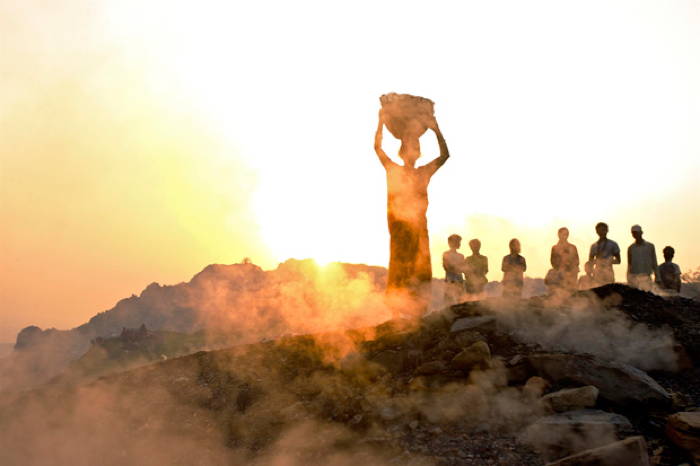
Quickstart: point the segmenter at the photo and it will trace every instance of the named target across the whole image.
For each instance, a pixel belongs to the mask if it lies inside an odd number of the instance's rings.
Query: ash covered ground
[[[0,405],[0,464],[259,464],[263,465],[342,464],[532,465],[543,464],[647,464],[676,465],[698,461],[697,408],[700,404],[700,303],[689,299],[661,297],[617,284],[578,294],[563,302],[542,295],[515,303],[495,299],[457,304],[429,314],[418,321],[388,320],[380,324],[285,336],[177,357],[153,364],[180,338],[144,327],[94,341],[90,350],[49,383],[30,390],[6,392]],[[188,334],[190,349],[197,347],[198,335]],[[138,354],[141,367],[130,369],[133,355]],[[106,361],[125,362],[109,366]]]

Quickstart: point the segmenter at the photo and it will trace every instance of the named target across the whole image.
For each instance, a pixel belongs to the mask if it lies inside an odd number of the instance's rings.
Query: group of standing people
[[[585,274],[578,278],[580,261],[577,247],[568,241],[569,230],[564,227],[558,230],[559,242],[552,247],[550,258],[551,267],[545,278],[545,284],[555,293],[571,293],[578,289],[587,289],[615,282],[614,265],[621,263],[620,249],[617,243],[607,237],[609,229],[607,224],[601,222],[596,225],[596,232],[600,238],[590,246],[588,261],[584,265]],[[681,271],[677,264],[672,262],[675,252],[671,246],[665,247],[663,251],[665,262],[658,266],[654,244],[643,239],[643,232],[641,226],[633,225],[631,231],[634,241],[628,248],[627,280],[629,285],[650,292],[655,284],[659,289],[669,292],[679,292],[681,284]],[[481,243],[477,238],[468,242],[473,254],[466,258],[458,251],[461,245],[461,236],[454,234],[448,238],[449,250],[443,254],[443,265],[446,275],[446,298],[455,303],[464,293],[476,297],[481,297],[487,282],[488,258],[480,254]],[[502,283],[503,297],[514,299],[521,298],[524,282],[524,274],[527,269],[526,259],[520,254],[521,246],[519,240],[514,238],[509,243],[510,253],[503,258],[501,268],[503,275]]]

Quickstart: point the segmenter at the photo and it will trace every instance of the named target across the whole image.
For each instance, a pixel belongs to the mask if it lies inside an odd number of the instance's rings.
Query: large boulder
[[[463,317],[454,321],[451,326],[450,332],[454,333],[466,330],[472,330],[480,328],[495,328],[496,317],[488,315],[486,316]]]
[[[626,364],[614,361],[606,361],[590,355],[569,354],[561,353],[537,353],[528,356],[529,363],[538,375],[553,381],[571,381],[583,385],[592,385],[599,389],[600,395],[606,399],[620,404],[643,403],[655,403],[669,404],[671,400],[670,394],[645,372]]]
[[[520,437],[521,441],[531,446],[546,460],[553,460],[585,450],[605,445],[615,441],[633,430],[631,423],[627,418],[621,415],[597,410],[578,410],[540,418],[524,430]]]
[[[692,456],[696,464],[700,465],[700,411],[693,411],[689,412],[682,412],[669,416],[666,428],[666,432],[669,439],[678,446],[688,451]]]
[[[593,449],[586,450],[578,453],[547,464],[546,466],[618,466],[622,465],[629,466],[650,466],[651,463],[648,455],[646,442],[642,436],[634,436]]]
[[[556,412],[564,412],[568,411],[594,407],[595,406],[599,391],[595,386],[589,385],[587,386],[560,390],[546,395],[542,399],[543,404]]]

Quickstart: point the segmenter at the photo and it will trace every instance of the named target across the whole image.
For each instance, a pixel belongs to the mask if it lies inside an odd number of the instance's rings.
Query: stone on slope
[[[669,439],[678,446],[688,451],[691,455],[696,464],[700,465],[700,411],[692,411],[688,412],[682,412],[669,416],[666,428],[666,433]]]
[[[587,386],[560,390],[546,395],[542,398],[542,402],[551,409],[556,412],[562,412],[587,408],[595,406],[599,391],[595,386],[589,385]]]
[[[450,329],[450,332],[454,333],[466,330],[481,328],[493,327],[495,324],[495,320],[496,320],[494,316],[478,316],[474,317],[466,317],[460,318],[454,321]]]
[[[520,440],[534,448],[545,460],[553,460],[585,450],[602,446],[617,440],[619,436],[632,431],[632,426],[629,420],[623,416],[598,410],[578,410],[544,417],[539,419],[525,429],[521,436]]]
[[[621,404],[657,402],[665,404],[669,404],[671,400],[670,394],[645,372],[626,364],[614,361],[605,361],[591,355],[556,353],[536,353],[528,356],[528,361],[532,367],[539,375],[554,381],[561,381],[568,380],[584,385],[592,385],[598,388],[601,396],[611,401]]]
[[[378,353],[371,358],[375,362],[381,365],[388,371],[392,373],[399,373],[406,367],[406,355],[403,351],[386,350]]]
[[[447,370],[447,366],[443,361],[439,360],[435,360],[424,363],[417,367],[414,373],[416,375],[431,375],[443,373]]]
[[[642,436],[634,436],[596,448],[583,451],[547,464],[546,466],[649,466],[651,463],[648,455],[646,442]]]
[[[487,343],[483,341],[477,341],[466,348],[456,355],[454,357],[451,362],[451,366],[457,369],[467,370],[479,365],[487,364],[491,357],[490,349]]]
[[[522,393],[527,397],[531,399],[537,399],[541,397],[545,390],[549,388],[550,384],[547,380],[537,376],[532,377],[528,378],[522,389]]]

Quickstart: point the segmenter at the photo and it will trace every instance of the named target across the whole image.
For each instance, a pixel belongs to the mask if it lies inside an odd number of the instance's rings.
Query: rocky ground
[[[619,285],[610,285],[563,302],[544,297],[518,303],[507,315],[502,309],[513,305],[496,300],[459,304],[414,322],[401,320],[335,333],[293,336],[217,351],[201,352],[77,385],[58,382],[0,403],[0,464],[10,464],[74,464],[339,464],[538,465],[691,464],[699,449],[700,370],[697,333],[700,326],[700,304],[688,300],[661,298]],[[615,329],[612,333],[590,333],[600,325]],[[565,309],[580,307],[574,320]]]

